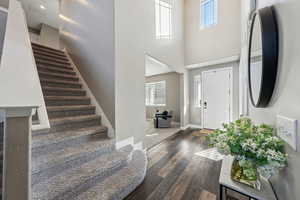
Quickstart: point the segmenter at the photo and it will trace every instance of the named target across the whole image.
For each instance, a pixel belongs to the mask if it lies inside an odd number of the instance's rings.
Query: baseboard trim
[[[134,139],[135,138],[131,137],[117,142],[116,143],[116,148],[117,150],[122,148],[128,145],[132,145],[133,147],[134,143]]]
[[[141,142],[143,141],[139,142],[133,145],[135,151],[136,150],[144,150],[143,147],[143,142]]]
[[[193,124],[189,124],[180,128],[181,130],[185,130],[189,128],[203,129],[202,128],[202,126]]]
[[[118,150],[128,145],[129,145],[133,146],[134,150],[144,150],[143,147],[143,142],[141,141],[137,143],[134,143],[134,137],[129,137],[129,138],[116,142],[116,149]]]

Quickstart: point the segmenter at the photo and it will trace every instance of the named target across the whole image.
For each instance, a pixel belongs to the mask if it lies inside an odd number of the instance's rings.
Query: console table
[[[261,179],[261,190],[259,191],[248,186],[244,184],[236,182],[231,179],[231,168],[234,158],[231,156],[227,156],[223,159],[222,164],[221,171],[219,181],[220,191],[220,200],[224,200],[223,199],[227,200],[227,194],[228,190],[230,190],[240,194],[246,197],[250,200],[277,200],[276,196],[270,184],[267,180]]]

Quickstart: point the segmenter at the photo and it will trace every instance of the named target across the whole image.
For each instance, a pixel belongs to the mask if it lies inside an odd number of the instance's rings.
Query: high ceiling
[[[28,26],[34,29],[40,29],[40,25],[43,23],[53,27],[55,28],[59,28],[59,0],[19,0],[21,1],[26,15]]]

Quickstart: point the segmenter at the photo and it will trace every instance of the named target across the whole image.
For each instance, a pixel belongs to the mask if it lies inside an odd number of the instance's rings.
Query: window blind
[[[160,82],[146,83],[145,89],[146,91],[146,105],[149,106],[165,106],[166,104],[166,84],[165,80]]]

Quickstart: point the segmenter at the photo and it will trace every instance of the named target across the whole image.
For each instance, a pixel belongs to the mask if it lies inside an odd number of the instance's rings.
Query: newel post
[[[32,107],[26,107],[24,108],[11,108],[5,109],[5,113],[4,144],[3,150],[4,154],[3,163],[3,189],[2,200],[31,200],[31,125]]]

